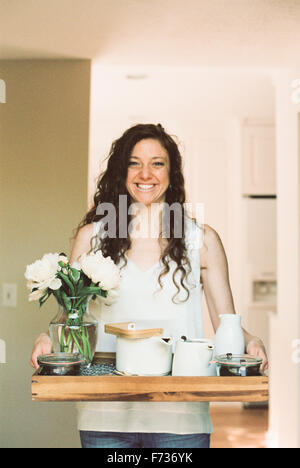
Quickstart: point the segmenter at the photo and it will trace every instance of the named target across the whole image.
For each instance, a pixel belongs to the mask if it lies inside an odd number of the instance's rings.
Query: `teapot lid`
[[[229,353],[225,354],[216,356],[214,360],[217,364],[225,365],[232,367],[239,367],[244,366],[248,367],[257,366],[261,364],[263,360],[263,359],[255,356],[247,355],[249,354],[240,355]]]

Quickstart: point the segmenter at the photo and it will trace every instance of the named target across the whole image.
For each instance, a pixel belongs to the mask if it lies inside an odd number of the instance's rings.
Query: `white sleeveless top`
[[[190,297],[186,302],[173,303],[172,298],[177,292],[172,276],[177,264],[173,261],[169,261],[170,270],[168,274],[162,278],[163,290],[158,283],[158,277],[163,265],[159,262],[143,272],[131,259],[127,258],[127,266],[121,269],[121,281],[118,301],[108,307],[96,300],[91,305],[91,313],[99,319],[99,330],[97,351],[114,352],[116,336],[104,333],[104,324],[110,322],[134,322],[140,327],[151,328],[155,327],[164,328],[164,336],[172,336],[174,343],[183,335],[193,338],[203,338],[202,309],[202,286],[200,282],[200,261],[199,250],[202,244],[202,230],[190,219],[186,217],[185,230],[185,236],[187,249],[192,271],[188,276],[185,284],[189,285]],[[77,404],[78,416],[78,429],[90,431],[135,432],[156,432],[181,434],[192,433],[212,433],[212,425],[209,413],[209,403],[172,402],[87,402]],[[175,301],[186,298],[186,291],[181,287]],[[99,236],[101,221],[94,224],[94,234]],[[94,249],[98,244],[94,243]]]

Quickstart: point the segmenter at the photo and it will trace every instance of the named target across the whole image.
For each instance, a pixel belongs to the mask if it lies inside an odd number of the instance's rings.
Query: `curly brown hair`
[[[101,239],[100,249],[104,256],[110,256],[117,265],[122,258],[127,265],[126,252],[131,248],[131,241],[128,229],[132,217],[128,212],[130,197],[126,187],[126,183],[129,159],[136,144],[143,139],[155,139],[164,147],[168,154],[170,163],[169,179],[170,184],[165,194],[165,203],[170,206],[175,203],[180,208],[181,216],[177,217],[171,209],[169,213],[169,226],[166,246],[161,255],[161,260],[164,267],[159,276],[158,281],[162,289],[161,279],[170,271],[169,260],[175,261],[177,266],[173,274],[173,280],[178,292],[172,297],[173,303],[181,290],[176,279],[177,272],[181,273],[180,283],[187,293],[183,302],[189,299],[190,292],[184,281],[186,277],[191,271],[191,266],[188,257],[185,242],[184,221],[185,215],[184,204],[186,199],[182,166],[182,158],[177,145],[173,138],[167,134],[161,125],[147,124],[138,124],[126,130],[122,136],[113,142],[108,157],[107,168],[98,178],[96,192],[93,199],[94,203],[77,228],[76,234],[85,225],[98,221],[103,218],[104,214],[98,214],[97,208],[99,204],[110,203],[115,207],[116,217],[115,223],[116,229],[116,236],[111,237],[107,235]],[[119,236],[119,195],[126,195],[127,205],[126,213],[121,213],[127,220],[127,237]],[[174,231],[179,221],[182,234],[180,237],[174,235]],[[91,250],[95,249],[93,246],[97,236],[91,238]]]

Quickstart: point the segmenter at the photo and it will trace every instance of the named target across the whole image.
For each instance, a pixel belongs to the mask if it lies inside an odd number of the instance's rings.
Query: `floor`
[[[232,406],[225,406],[211,407],[211,415],[214,428],[214,433],[211,440],[211,448],[267,448],[266,438],[268,427],[268,409],[264,408],[255,409],[253,408],[243,408]]]

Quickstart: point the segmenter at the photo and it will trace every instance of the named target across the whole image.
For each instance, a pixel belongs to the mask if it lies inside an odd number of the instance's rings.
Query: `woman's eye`
[[[140,165],[141,164],[137,161],[129,161],[128,164],[128,166],[135,167],[139,167]],[[155,161],[154,163],[153,161],[153,166],[156,167],[160,167],[164,166],[164,162],[159,161]]]

